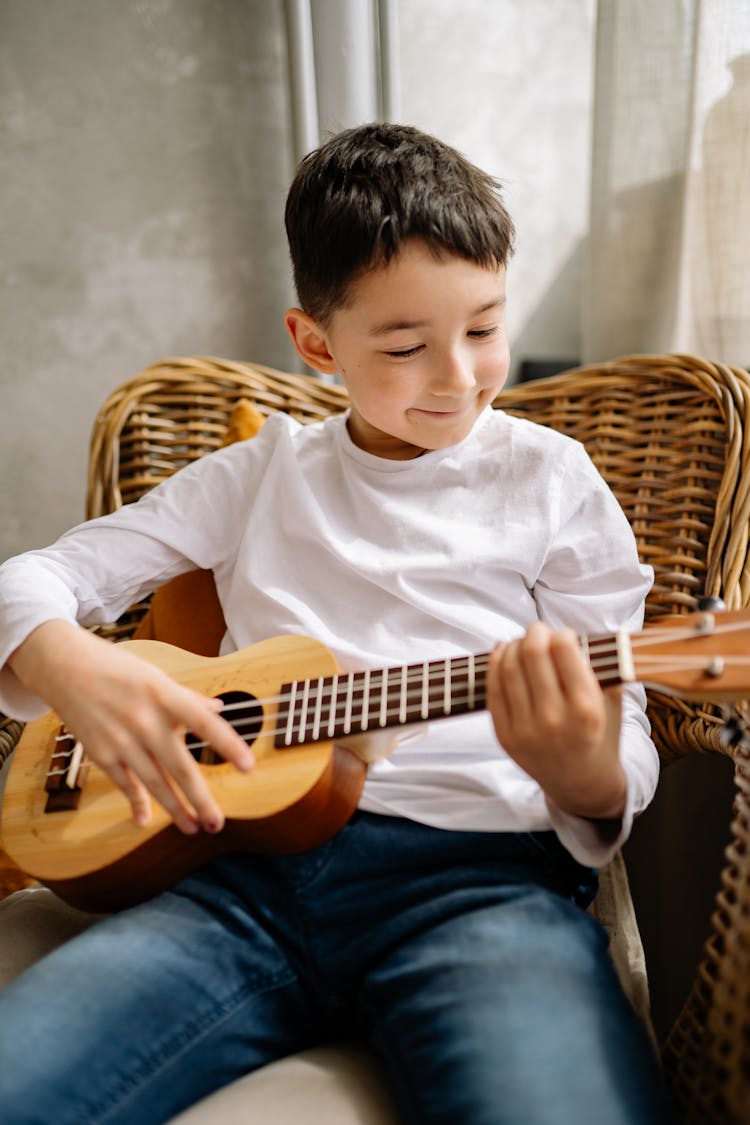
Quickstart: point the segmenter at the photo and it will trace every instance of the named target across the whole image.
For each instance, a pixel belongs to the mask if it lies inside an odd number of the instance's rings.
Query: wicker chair
[[[750,441],[750,377],[743,371],[686,356],[638,356],[584,368],[503,391],[495,405],[556,428],[582,441],[618,497],[634,529],[642,560],[653,565],[656,578],[647,602],[647,619],[693,610],[703,594],[721,597],[728,609],[747,607],[750,595],[747,559],[750,518],[750,474],[743,473]],[[654,735],[664,763],[693,751],[732,754],[736,764],[737,792],[732,837],[710,937],[692,992],[663,1049],[664,1064],[688,1123],[704,1125],[747,1122],[750,1099],[750,946],[745,939],[745,923],[750,905],[750,775],[746,745],[725,746],[723,717],[715,707],[686,703],[650,692],[648,708]],[[253,364],[185,357],[154,365],[113,392],[96,419],[91,448],[87,511],[90,518],[132,501],[180,467],[221,446],[231,408],[240,398],[249,398],[263,414],[282,409],[306,423],[346,408],[347,393],[340,387]],[[104,632],[115,640],[129,636],[145,610],[141,604]],[[19,738],[20,724],[0,719],[0,762]]]

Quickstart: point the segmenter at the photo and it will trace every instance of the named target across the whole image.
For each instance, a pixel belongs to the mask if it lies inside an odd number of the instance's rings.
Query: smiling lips
[[[463,410],[457,409],[445,411],[441,410],[431,410],[424,408],[414,408],[415,412],[432,417],[456,417],[463,413]]]

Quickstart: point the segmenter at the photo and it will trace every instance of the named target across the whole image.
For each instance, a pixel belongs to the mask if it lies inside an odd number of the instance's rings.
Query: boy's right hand
[[[220,703],[174,681],[166,673],[117,645],[104,640],[65,620],[50,620],[37,627],[8,659],[12,670],[25,687],[45,700],[84,747],[87,754],[129,799],[136,824],[145,825],[151,817],[151,799],[156,798],[183,833],[192,834],[202,828],[213,833],[221,830],[225,819],[195,759],[185,745],[184,734],[188,729],[207,742],[219,756],[243,770],[251,768],[254,760],[250,749],[218,712]]]

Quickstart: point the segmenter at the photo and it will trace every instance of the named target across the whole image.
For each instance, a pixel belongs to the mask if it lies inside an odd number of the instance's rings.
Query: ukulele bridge
[[[55,740],[55,745],[45,783],[45,789],[47,793],[46,812],[66,811],[76,809],[79,804],[89,765],[82,743],[62,726]]]

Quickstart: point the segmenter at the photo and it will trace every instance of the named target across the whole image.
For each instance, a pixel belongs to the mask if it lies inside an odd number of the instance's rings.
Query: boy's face
[[[339,371],[351,398],[349,429],[352,440],[363,450],[388,459],[409,459],[429,450],[449,447],[467,436],[481,412],[493,399],[508,378],[509,352],[505,327],[505,269],[490,270],[452,254],[437,258],[423,242],[414,239],[386,266],[369,271],[353,285],[348,304],[335,311],[325,330],[319,330],[327,361],[313,364],[322,370]]]

